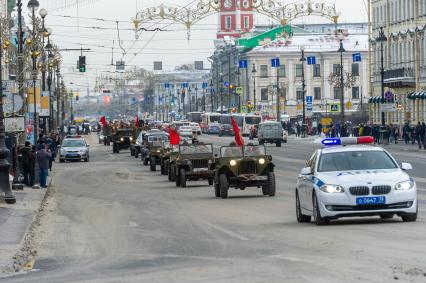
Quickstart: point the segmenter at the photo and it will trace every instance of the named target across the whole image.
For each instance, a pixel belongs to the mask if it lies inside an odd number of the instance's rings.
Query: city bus
[[[221,115],[220,113],[205,113],[201,114],[201,120],[200,124],[201,130],[203,133],[208,133],[208,129],[210,124],[215,123],[220,123],[220,119]]]
[[[262,118],[259,114],[249,113],[244,115],[243,114],[242,129],[242,134],[243,136],[247,136],[250,135],[250,131],[253,126],[256,125],[260,124],[262,122]]]
[[[202,120],[201,115],[204,113],[200,112],[188,112],[186,115],[187,120],[190,122],[201,123]]]

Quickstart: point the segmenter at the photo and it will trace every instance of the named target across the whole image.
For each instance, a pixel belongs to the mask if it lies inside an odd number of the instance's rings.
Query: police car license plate
[[[385,196],[380,196],[376,197],[362,197],[356,198],[356,204],[359,205],[368,205],[381,204],[385,204],[386,200]]]

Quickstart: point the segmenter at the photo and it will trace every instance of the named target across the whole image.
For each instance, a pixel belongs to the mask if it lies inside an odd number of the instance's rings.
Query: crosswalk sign
[[[235,92],[237,95],[241,95],[243,92],[243,88],[241,87],[237,87],[235,88]]]
[[[338,104],[330,104],[330,112],[339,112],[340,110],[340,105]]]

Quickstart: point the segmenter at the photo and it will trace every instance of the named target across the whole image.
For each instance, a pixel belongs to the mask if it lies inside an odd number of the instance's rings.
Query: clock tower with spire
[[[223,39],[226,35],[234,38],[239,38],[244,33],[250,31],[253,27],[254,23],[252,3],[252,0],[221,0],[221,6],[219,14],[219,29],[217,35],[217,39]]]

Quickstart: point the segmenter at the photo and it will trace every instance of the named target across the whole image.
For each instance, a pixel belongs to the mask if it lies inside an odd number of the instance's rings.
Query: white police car
[[[384,219],[391,218],[395,215],[401,216],[404,222],[417,221],[417,194],[416,183],[405,171],[413,168],[409,163],[403,163],[400,167],[393,157],[385,150],[379,147],[365,144],[373,141],[373,137],[359,137],[357,138],[325,139],[321,142],[324,147],[315,151],[307,163],[306,167],[302,169],[297,181],[296,196],[296,212],[298,222],[310,222],[312,216],[315,224],[320,225],[328,224],[329,220],[342,217],[363,216],[372,216],[377,215]]]

